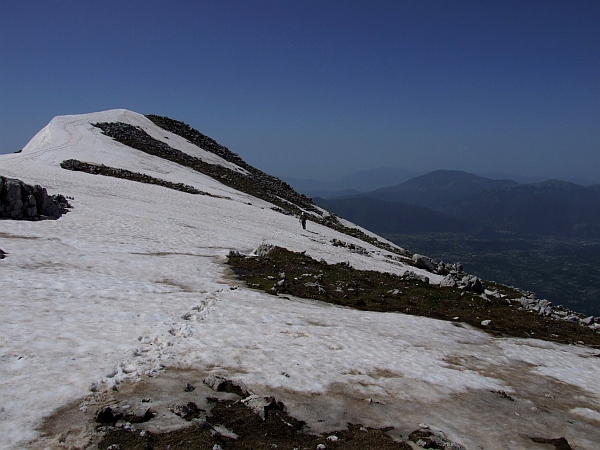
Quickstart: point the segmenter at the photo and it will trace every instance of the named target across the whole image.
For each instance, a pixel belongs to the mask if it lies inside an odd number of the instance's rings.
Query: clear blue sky
[[[18,150],[56,115],[83,113],[115,108],[165,115],[184,121],[238,153],[250,163],[274,175],[318,179],[381,166],[398,167],[412,170],[457,169],[480,173],[499,171],[535,176],[588,178],[600,182],[600,1],[485,1],[371,1],[254,1],[0,0],[0,154]]]

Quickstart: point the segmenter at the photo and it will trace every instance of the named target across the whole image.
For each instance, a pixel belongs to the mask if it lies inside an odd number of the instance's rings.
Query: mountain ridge
[[[363,194],[365,196],[382,200],[414,204],[444,212],[445,207],[458,200],[470,196],[482,191],[517,185],[518,183],[512,180],[493,180],[475,175],[467,172],[450,170],[437,170],[412,179],[398,185],[379,189]]]

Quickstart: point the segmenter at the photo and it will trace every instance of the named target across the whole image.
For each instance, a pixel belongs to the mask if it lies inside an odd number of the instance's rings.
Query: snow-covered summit
[[[80,400],[93,389],[97,391],[177,367],[239,379],[255,392],[272,393],[288,401],[290,411],[313,426],[342,426],[348,421],[372,426],[395,426],[400,435],[426,421],[468,448],[506,448],[506,442],[514,442],[513,448],[537,448],[527,435],[562,435],[579,448],[592,449],[600,439],[600,396],[599,361],[589,348],[559,345],[542,341],[494,338],[470,327],[411,316],[357,311],[314,302],[280,298],[243,287],[223,264],[230,249],[249,254],[265,242],[331,262],[349,262],[353,267],[401,274],[410,268],[380,248],[311,221],[304,231],[294,216],[280,213],[273,204],[178,163],[126,146],[103,134],[94,123],[119,122],[138,127],[152,138],[198,159],[244,175],[248,170],[159,127],[144,116],[124,109],[55,118],[17,154],[0,156],[0,173],[72,198],[73,210],[56,221],[0,221],[0,248],[7,253],[0,266],[0,448],[60,448],[53,436],[41,440],[37,426],[58,408]],[[194,195],[161,186],[63,169],[60,162],[70,159],[136,172],[173,183],[184,183],[210,195]],[[335,238],[366,248],[368,256],[331,243]],[[519,400],[514,406],[492,392],[506,391]],[[317,409],[305,405],[314,396],[320,398]],[[434,284],[442,277],[426,273]]]

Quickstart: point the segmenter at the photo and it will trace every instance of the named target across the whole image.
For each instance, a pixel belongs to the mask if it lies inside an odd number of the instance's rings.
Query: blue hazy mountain
[[[505,179],[496,180],[461,171],[437,170],[395,185],[360,194],[351,191],[339,192],[337,198],[346,197],[345,201],[325,204],[322,200],[321,205],[360,225],[377,232],[402,233],[417,232],[416,222],[420,223],[423,231],[466,231],[473,228],[491,229],[515,233],[578,237],[600,237],[600,184],[585,186],[558,180],[548,180],[540,183],[520,184],[513,180]],[[408,205],[424,208],[411,210]],[[336,198],[331,194],[329,200]]]
[[[443,212],[451,205],[459,201],[486,190],[494,190],[517,186],[517,182],[511,179],[494,180],[466,172],[447,170],[437,170],[421,176],[416,177],[397,185],[378,189],[364,194],[368,197],[391,202],[398,202],[412,204],[430,208]]]
[[[518,233],[565,236],[590,237],[600,237],[600,185],[585,187],[576,184],[558,180],[549,180],[541,183],[527,184],[500,189],[483,191],[460,201],[445,209],[447,213],[481,225]]]
[[[346,219],[376,233],[412,233],[435,232],[471,232],[476,228],[464,220],[424,207],[402,203],[385,201],[364,197],[359,198],[331,199],[313,198],[313,202],[322,207],[329,210]]]
[[[384,187],[398,184],[420,175],[419,173],[403,169],[395,168],[379,168],[359,171],[343,177],[326,180],[303,179],[288,177],[280,177],[298,191],[306,195],[317,197],[329,198],[350,196]]]

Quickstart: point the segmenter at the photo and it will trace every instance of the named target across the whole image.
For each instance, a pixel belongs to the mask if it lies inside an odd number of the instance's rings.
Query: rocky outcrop
[[[270,202],[293,214],[298,214],[303,210],[311,211],[320,216],[320,212],[308,197],[295,191],[288,184],[245,163],[237,156],[211,139],[188,127],[188,128],[201,136],[196,139],[188,133],[182,136],[199,147],[216,154],[246,170],[248,174],[241,173],[217,164],[211,164],[177,149],[171,147],[165,143],[152,137],[139,127],[120,122],[95,123],[94,126],[101,129],[104,134],[123,144],[149,154],[163,158],[207,175],[228,186]],[[163,121],[156,124],[177,134],[177,128],[171,129]]]
[[[31,220],[58,219],[61,215],[66,213],[71,206],[63,195],[57,195],[49,196],[45,188],[39,185],[32,186],[20,180],[6,177],[0,177],[0,218],[6,219],[23,220]]]
[[[600,332],[600,317],[586,316],[568,309],[560,305],[554,306],[551,302],[546,299],[537,299],[535,294],[531,292],[525,292],[521,291],[523,297],[509,300],[510,303],[517,303],[519,307],[529,311],[536,312],[540,315],[551,317],[552,319],[565,321],[587,327],[596,332]]]
[[[366,248],[360,246],[352,243],[348,243],[334,238],[329,242],[331,242],[333,246],[339,247],[343,247],[348,248],[351,252],[361,254],[367,256],[371,256],[369,252]]]
[[[478,277],[472,275],[468,275],[463,277],[459,284],[460,288],[467,291],[471,291],[476,293],[483,294],[485,291],[484,287],[481,281]]]
[[[69,159],[61,162],[60,166],[64,169],[74,171],[79,171],[97,175],[101,175],[124,179],[149,184],[153,184],[192,194],[206,195],[212,197],[223,198],[197,189],[192,186],[181,183],[174,183],[144,174],[130,171],[123,169],[115,168],[101,164],[96,164],[88,163],[73,159]]]
[[[425,269],[429,271],[433,272],[437,270],[437,266],[434,261],[430,258],[423,255],[418,254],[414,254],[413,257],[413,261],[416,267]]]

